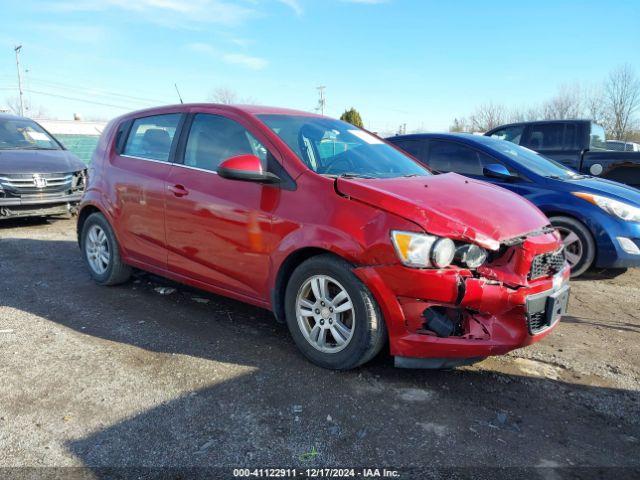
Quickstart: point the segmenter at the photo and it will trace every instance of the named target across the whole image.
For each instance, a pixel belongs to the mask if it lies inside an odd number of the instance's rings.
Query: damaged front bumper
[[[36,216],[59,215],[74,212],[82,197],[83,192],[27,198],[15,197],[0,197],[0,219],[21,217]]]
[[[476,271],[458,268],[436,269],[416,269],[398,265],[366,266],[357,268],[353,271],[372,291],[381,307],[389,333],[391,354],[396,357],[396,365],[406,367],[445,368],[473,362],[491,355],[499,355],[535,342],[545,337],[555,326],[567,308],[569,269],[566,265],[552,274],[536,279],[528,279],[534,257],[561,247],[555,237],[546,234],[543,239],[526,241],[521,245],[511,247],[498,259],[491,264]],[[449,331],[445,328],[443,332],[427,324],[426,319],[435,315],[454,327]]]

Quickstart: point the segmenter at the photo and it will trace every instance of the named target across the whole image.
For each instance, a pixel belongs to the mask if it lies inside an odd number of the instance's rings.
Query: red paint
[[[425,232],[493,247],[506,240],[540,230],[549,222],[531,203],[505,190],[453,174],[439,176],[389,179],[332,179],[312,173],[285,144],[255,116],[262,113],[293,113],[282,109],[197,104],[166,107],[128,114],[109,123],[98,146],[81,208],[94,207],[102,211],[114,229],[122,249],[123,260],[132,265],[200,288],[274,310],[272,302],[278,272],[286,259],[300,249],[311,247],[336,253],[354,265],[354,272],[377,298],[389,331],[391,354],[412,357],[471,357],[502,353],[532,343],[545,336],[550,330],[536,336],[529,335],[525,326],[524,307],[526,296],[553,288],[551,277],[530,282],[526,277],[535,255],[556,250],[561,245],[555,233],[529,236],[522,244],[508,248],[500,257],[474,272],[454,266],[444,269],[413,269],[401,266],[390,240],[390,230]],[[115,139],[118,125],[135,117],[176,112],[221,114],[243,125],[262,143],[295,181],[295,189],[288,190],[262,183],[224,179],[217,174],[187,167],[126,157],[115,153]],[[465,334],[460,337],[438,338],[420,329],[419,313],[432,304],[464,309]],[[225,167],[249,172],[262,167],[253,155],[242,155],[223,162]],[[295,111],[296,115],[314,115]]]
[[[245,155],[240,155],[227,159],[220,164],[220,168],[224,168],[226,169],[249,173],[263,173],[263,167],[259,158],[254,155],[244,154]]]

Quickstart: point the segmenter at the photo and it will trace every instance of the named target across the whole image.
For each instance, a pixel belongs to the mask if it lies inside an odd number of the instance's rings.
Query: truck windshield
[[[605,131],[603,127],[594,123],[591,123],[590,140],[590,150],[608,150],[607,143],[606,145]]]
[[[20,118],[14,118],[4,119],[0,118],[0,150],[59,150],[60,146],[45,130],[32,120]]]
[[[519,165],[538,175],[549,178],[557,178],[568,179],[581,178],[581,175],[561,164],[541,155],[534,151],[524,147],[516,145],[510,142],[499,140],[491,140],[491,147],[510,158]]]
[[[387,144],[377,137],[348,123],[328,118],[297,115],[265,114],[259,116],[260,120],[279,136],[310,169],[319,174],[330,176],[352,176],[370,178],[389,178],[407,176],[426,176],[431,174],[428,170],[409,157]]]

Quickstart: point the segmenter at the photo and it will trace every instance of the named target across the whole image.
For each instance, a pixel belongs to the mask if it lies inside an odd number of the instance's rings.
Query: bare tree
[[[640,106],[640,81],[633,70],[630,65],[624,65],[611,72],[605,84],[604,92],[605,104],[611,116],[609,128],[609,134],[619,140],[624,140],[633,126],[634,119],[634,115]]]
[[[217,87],[212,93],[209,98],[209,100],[215,103],[224,104],[241,104],[254,105],[258,103],[256,99],[252,97],[244,97],[240,98],[235,90],[227,87]]]
[[[502,105],[490,102],[478,106],[470,118],[471,129],[474,131],[485,132],[502,124],[505,123],[507,116],[506,112],[507,112],[506,108]]]
[[[579,84],[569,85],[565,84],[560,86],[555,96],[543,104],[542,111],[543,119],[563,120],[564,119],[576,119],[581,117],[583,113],[581,88]]]
[[[470,132],[471,128],[469,120],[464,117],[459,118],[454,118],[453,123],[450,125],[449,130],[451,132],[458,132],[456,133],[465,132]]]
[[[24,97],[23,101],[24,109],[24,115],[27,117],[42,118],[47,116],[47,110],[41,105],[34,105],[28,97]],[[16,115],[20,115],[20,101],[18,96],[14,96],[12,97],[8,97],[5,99],[5,103],[10,112]]]
[[[511,110],[508,116],[508,122],[523,122],[539,120],[542,116],[539,108],[535,106],[520,106],[522,107],[517,107]]]
[[[610,122],[610,116],[607,109],[605,98],[603,93],[604,89],[602,84],[598,85],[595,85],[588,88],[584,91],[583,103],[584,113],[586,117],[605,127],[605,129],[609,130]]]
[[[238,103],[238,97],[237,93],[233,90],[229,88],[225,87],[217,87],[210,96],[210,100],[216,103],[223,104],[231,104]]]

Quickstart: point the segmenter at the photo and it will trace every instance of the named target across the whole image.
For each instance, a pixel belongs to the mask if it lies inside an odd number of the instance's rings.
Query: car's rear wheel
[[[369,290],[351,271],[351,266],[342,259],[329,255],[319,255],[304,262],[294,271],[287,285],[285,300],[286,317],[288,326],[296,345],[308,359],[321,367],[340,370],[354,368],[372,359],[381,349],[387,338],[387,331],[377,303]]]
[[[81,241],[81,247],[92,278],[101,285],[116,285],[126,282],[131,276],[131,267],[121,262],[120,249],[112,229],[105,217],[100,213],[93,213],[86,220],[82,228]]]
[[[558,216],[550,218],[551,224],[557,229],[561,236],[563,241],[566,258],[571,267],[571,278],[578,277],[587,271],[592,265],[596,255],[596,249],[595,242],[587,227],[577,220],[569,217]]]

